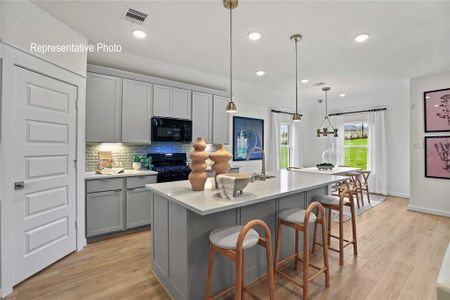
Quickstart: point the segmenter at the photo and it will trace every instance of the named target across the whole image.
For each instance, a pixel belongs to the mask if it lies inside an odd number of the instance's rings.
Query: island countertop
[[[208,178],[204,191],[196,192],[192,191],[188,180],[180,181],[151,184],[146,185],[147,189],[188,209],[201,215],[207,215],[256,203],[313,189],[318,187],[325,186],[348,179],[344,176],[337,176],[318,174],[313,174],[298,172],[292,172],[285,170],[270,174],[276,177],[262,181],[257,181],[248,184],[242,195],[238,195],[235,200],[230,200],[221,198],[218,190],[214,188],[214,178]]]

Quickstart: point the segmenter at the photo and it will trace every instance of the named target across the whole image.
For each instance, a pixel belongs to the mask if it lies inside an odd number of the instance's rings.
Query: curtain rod
[[[271,112],[276,113],[286,114],[290,115],[294,115],[294,113],[290,112],[281,111],[279,110],[271,109]],[[303,116],[302,114],[299,115]]]
[[[375,109],[372,109],[356,111],[347,112],[333,113],[329,114],[329,116],[337,116],[341,115],[354,114],[366,112],[367,112],[384,111],[388,109],[386,108],[379,108]]]

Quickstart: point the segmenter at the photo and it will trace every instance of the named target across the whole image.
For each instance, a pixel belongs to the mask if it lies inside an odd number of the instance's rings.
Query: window
[[[353,119],[345,120],[344,130],[345,132],[344,137],[345,159],[345,165],[351,167],[360,168],[364,170],[367,169],[368,138],[368,131],[369,129],[367,119],[362,119],[358,120],[353,117]]]
[[[289,165],[290,152],[289,141],[289,125],[287,124],[281,124],[280,129],[280,168],[283,169],[287,168]]]

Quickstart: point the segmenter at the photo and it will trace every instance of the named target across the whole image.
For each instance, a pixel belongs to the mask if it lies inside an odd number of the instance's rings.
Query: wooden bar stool
[[[330,286],[329,264],[327,242],[325,224],[325,208],[318,202],[312,202],[306,210],[299,208],[289,208],[280,211],[278,215],[277,234],[275,256],[275,267],[274,265],[275,276],[280,275],[303,289],[303,298],[304,300],[308,299],[308,286],[309,282],[324,272],[326,287]],[[293,255],[295,260],[295,269],[298,270],[299,266],[298,261],[303,262],[303,283],[298,282],[294,278],[279,270],[279,265],[292,258],[292,255],[279,262],[280,246],[282,235],[282,225],[295,229],[295,254]],[[310,253],[309,248],[309,223],[314,223],[323,225],[322,226],[323,245],[326,245],[323,249],[324,267],[319,267],[309,263],[309,257]],[[299,244],[299,231],[303,232],[304,240],[303,244],[304,248],[303,258],[300,257]],[[311,276],[308,275],[309,267],[319,270]],[[316,215],[311,211],[316,208]]]
[[[344,260],[344,248],[352,244],[353,248],[354,255],[357,255],[357,241],[355,213],[355,206],[354,201],[353,194],[350,189],[346,188],[341,192],[339,197],[330,195],[320,196],[315,197],[314,200],[320,202],[324,208],[328,208],[328,248],[331,250],[339,253],[339,264],[343,266]],[[352,239],[351,241],[344,238],[343,230],[343,226],[344,220],[343,221],[344,214],[343,212],[344,206],[348,206],[351,212],[352,232]],[[339,212],[339,236],[331,235],[331,218],[333,209]],[[331,237],[335,238],[339,240],[339,249],[332,248],[330,245]],[[314,242],[317,238],[317,228],[315,228],[314,233]],[[323,246],[319,243],[313,242],[313,252],[316,244]],[[344,198],[347,196],[348,200]]]
[[[275,298],[275,285],[272,264],[272,256],[270,231],[265,222],[258,220],[252,220],[243,226],[239,225],[226,227],[221,227],[214,230],[209,234],[210,244],[209,261],[208,274],[205,293],[205,299],[216,299],[230,290],[227,288],[211,296],[212,278],[214,263],[214,256],[216,251],[235,262],[235,295],[234,299],[239,300],[244,298],[243,292],[246,292],[258,300],[259,298],[247,290],[244,285],[244,250],[252,247],[257,244],[267,249],[266,250],[267,268],[268,272],[269,290],[269,298],[272,300]],[[261,238],[257,232],[253,227],[261,227],[264,231],[265,239]]]

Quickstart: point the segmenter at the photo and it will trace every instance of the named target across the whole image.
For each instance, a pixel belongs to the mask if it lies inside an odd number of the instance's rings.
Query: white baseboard
[[[409,195],[395,192],[388,192],[388,195],[391,196],[403,198],[409,199],[410,197]]]
[[[408,205],[408,210],[420,212],[446,217],[450,217],[450,212],[446,211],[438,210],[430,208],[423,207],[411,205]]]

